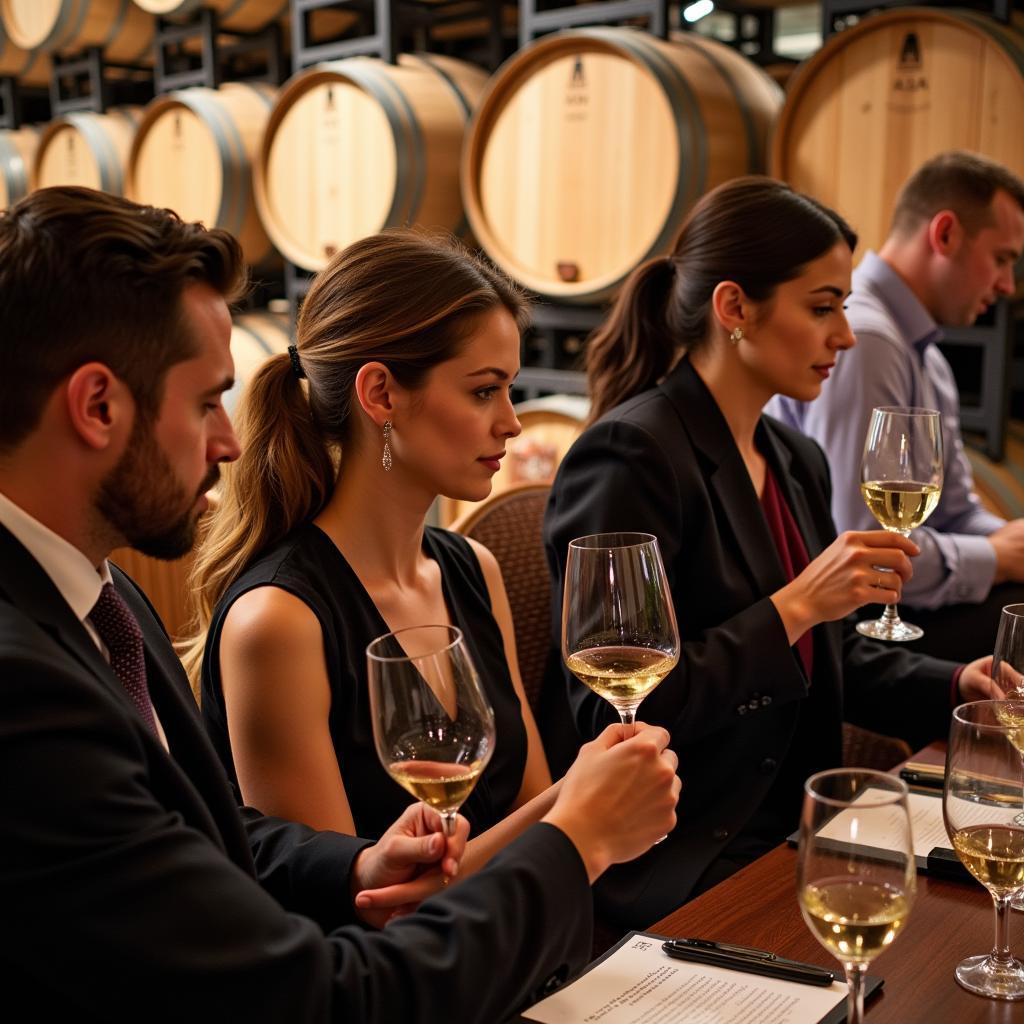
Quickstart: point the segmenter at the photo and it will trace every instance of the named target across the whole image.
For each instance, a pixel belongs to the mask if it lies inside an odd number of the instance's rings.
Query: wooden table
[[[958,1024],[1024,1022],[1024,1001],[1011,1003],[978,997],[961,988],[954,979],[954,967],[967,956],[991,951],[994,941],[994,911],[991,897],[981,884],[950,881],[919,874],[916,900],[907,926],[894,945],[873,963],[868,973],[885,978],[884,988],[867,1003],[868,1024],[914,1024]],[[795,878],[797,857],[795,848],[781,846],[652,926],[649,931],[675,937],[689,936],[732,942],[768,949],[780,955],[842,970],[813,937],[804,922],[797,903]],[[1011,946],[1015,956],[1024,960],[1024,913],[1011,912]]]

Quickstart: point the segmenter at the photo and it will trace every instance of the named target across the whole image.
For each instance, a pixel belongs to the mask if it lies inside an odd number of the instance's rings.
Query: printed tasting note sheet
[[[662,951],[662,938],[634,932],[619,947],[580,978],[523,1013],[524,1018],[544,1024],[752,1024],[816,1024],[846,999],[846,985],[838,981],[825,988],[754,975],[671,958]]]

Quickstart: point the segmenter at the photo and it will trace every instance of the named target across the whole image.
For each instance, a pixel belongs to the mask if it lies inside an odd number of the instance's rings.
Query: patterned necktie
[[[120,680],[131,700],[154,735],[158,735],[154,711],[147,685],[142,632],[138,622],[127,605],[109,582],[102,586],[100,596],[90,613],[89,618],[108,649],[111,667]]]

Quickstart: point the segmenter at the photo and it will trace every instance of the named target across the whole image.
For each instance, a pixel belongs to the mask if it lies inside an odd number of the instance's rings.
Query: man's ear
[[[927,231],[928,243],[933,252],[947,258],[954,256],[962,244],[966,235],[962,224],[953,210],[942,210],[934,215],[928,225]]]
[[[135,410],[135,404],[128,388],[104,363],[90,362],[79,367],[70,375],[64,386],[66,411],[72,428],[84,445],[96,450],[104,450],[131,427]]]
[[[386,366],[379,362],[368,362],[361,367],[357,373],[355,383],[355,397],[363,411],[378,427],[382,427],[385,421],[392,420],[394,415],[395,383],[393,376]]]

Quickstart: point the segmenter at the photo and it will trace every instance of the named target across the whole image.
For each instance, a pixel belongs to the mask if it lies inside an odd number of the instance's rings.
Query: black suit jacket
[[[955,665],[861,638],[851,620],[822,624],[814,629],[813,678],[810,684],[769,597],[787,581],[748,472],[718,405],[685,358],[662,384],[617,407],[585,431],[561,463],[548,504],[544,533],[554,584],[553,633],[558,644],[567,546],[574,537],[606,531],[642,531],[657,536],[673,595],[682,642],[680,664],[641,705],[638,717],[670,729],[684,782],[674,834],[640,860],[612,871],[599,885],[599,906],[605,914],[627,923],[646,925],[686,900],[699,877],[760,808],[781,769],[802,777],[841,762],[841,722],[845,718],[922,744],[946,732],[949,713],[949,691]],[[813,559],[834,539],[827,463],[816,443],[764,416],[757,429],[757,443],[771,467]],[[617,716],[607,703],[567,673],[570,700],[580,734],[590,738]],[[801,750],[791,750],[800,715],[806,713],[813,684],[814,728],[801,730]]]
[[[171,747],[171,756],[148,730],[95,645],[42,568],[8,531],[0,527],[0,907],[0,986],[13,1004],[31,1006],[44,1018],[84,1021],[203,1020],[260,1022],[495,1021],[565,978],[589,953],[589,894],[580,858],[563,833],[547,825],[535,826],[492,867],[427,902],[421,910],[377,933],[352,925],[349,872],[363,841],[239,811],[218,759],[206,739],[183,671],[152,609],[127,577],[114,568],[115,583],[144,628],[150,693]],[[504,949],[516,949],[515,970],[493,975],[493,956]]]

